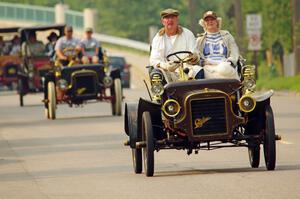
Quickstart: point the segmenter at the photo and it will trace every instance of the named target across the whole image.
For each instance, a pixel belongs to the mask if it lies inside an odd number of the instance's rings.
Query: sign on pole
[[[249,50],[257,51],[261,49],[261,33],[262,23],[262,19],[260,14],[248,14],[246,17],[246,25],[248,37],[249,38],[248,49]]]

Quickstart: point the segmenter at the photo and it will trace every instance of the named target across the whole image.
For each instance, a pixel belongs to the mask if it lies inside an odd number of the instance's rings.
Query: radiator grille
[[[73,80],[74,86],[75,95],[78,96],[83,96],[87,95],[96,94],[97,92],[97,87],[96,76],[94,75],[75,75]]]
[[[214,99],[201,99],[193,100],[191,101],[192,123],[193,134],[201,136],[202,135],[223,134],[227,132],[226,114],[225,103],[225,98],[216,98]]]

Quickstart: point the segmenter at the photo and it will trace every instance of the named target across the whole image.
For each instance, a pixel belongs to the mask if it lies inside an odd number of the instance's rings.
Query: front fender
[[[141,140],[142,138],[142,116],[145,111],[149,112],[151,116],[152,125],[153,129],[154,138],[159,139],[163,136],[159,127],[161,127],[163,126],[162,122],[161,111],[161,105],[157,103],[155,103],[151,101],[141,98],[139,99],[138,110],[138,114],[137,125],[138,123],[137,130],[138,134],[137,135],[138,140]]]
[[[256,101],[256,106],[254,110],[248,114],[248,121],[246,125],[246,134],[257,135],[257,134],[261,134],[264,128],[265,122],[265,110],[267,105],[270,105],[270,99],[274,92],[275,91],[271,90],[261,94],[252,96]]]
[[[138,103],[136,102],[132,102],[130,103],[126,103],[125,106],[125,111],[124,124],[125,132],[129,137],[129,143],[131,148],[134,148],[137,140],[137,115]]]
[[[273,90],[268,90],[270,91],[267,91],[263,93],[258,95],[254,95],[252,96],[256,101],[258,103],[263,103],[270,100],[271,96],[273,96],[274,92]]]
[[[121,75],[120,70],[116,68],[117,69],[112,69],[110,73],[111,78],[114,79],[118,78],[121,79]]]

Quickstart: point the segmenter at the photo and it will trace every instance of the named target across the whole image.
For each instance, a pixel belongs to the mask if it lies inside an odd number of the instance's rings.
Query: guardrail
[[[55,9],[51,7],[47,7],[30,5],[20,4],[14,3],[0,2],[0,19],[9,20],[21,21],[33,23],[38,24],[45,24],[43,25],[51,24],[55,24]],[[102,34],[95,33],[94,35],[96,39],[97,39],[101,42],[109,43],[117,45],[124,46],[147,52],[150,50],[150,45],[146,43],[134,40],[123,38]],[[66,24],[71,25],[76,29],[82,32],[84,25],[84,21],[82,12],[75,11],[71,10],[67,10],[65,13],[65,18]]]
[[[118,37],[116,37],[108,35],[96,33],[93,33],[94,37],[101,42],[109,43],[117,45],[124,46],[132,48],[139,50],[148,52],[150,49],[150,45],[146,43],[134,40],[127,39]]]
[[[53,8],[49,7],[35,6],[31,5],[19,4],[12,3],[0,2],[0,18],[5,19],[21,21],[32,22],[42,24],[51,24],[55,23],[55,13]]]

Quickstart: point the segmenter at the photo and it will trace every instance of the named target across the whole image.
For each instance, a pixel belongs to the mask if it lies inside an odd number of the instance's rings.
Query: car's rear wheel
[[[133,165],[134,171],[137,175],[138,174],[142,173],[142,149],[132,149],[132,153]]]
[[[24,98],[23,100],[24,94],[24,87],[22,79],[18,79],[18,86],[19,100],[20,106],[23,107],[24,105]]]
[[[142,158],[142,149],[140,149],[132,148],[132,156],[134,172],[137,174],[140,174],[142,171],[142,163],[143,165]],[[138,126],[134,125],[133,116],[127,112],[127,115],[124,117],[127,117],[127,123],[129,132],[128,133],[130,137],[130,141],[134,141],[134,142],[139,141],[141,141],[137,139],[136,130],[137,127]]]
[[[265,162],[267,170],[274,170],[276,165],[276,149],[275,132],[274,117],[272,109],[270,105],[269,104],[266,108],[265,113],[265,130],[263,148],[264,146],[264,152]]]
[[[112,104],[112,114],[115,115],[121,116],[122,114],[122,93],[121,80],[118,78],[114,80],[114,95],[115,99],[113,103]]]
[[[154,172],[154,141],[152,125],[151,116],[149,112],[144,112],[142,116],[142,140],[146,142],[146,146],[143,149],[143,155],[145,172],[146,176],[151,177],[149,176],[153,176]]]
[[[248,147],[248,152],[250,164],[252,168],[258,168],[260,163],[260,145],[258,145],[254,146]]]
[[[53,119],[52,120],[56,119],[56,99],[55,86],[54,82],[48,82],[48,109],[49,119]]]

